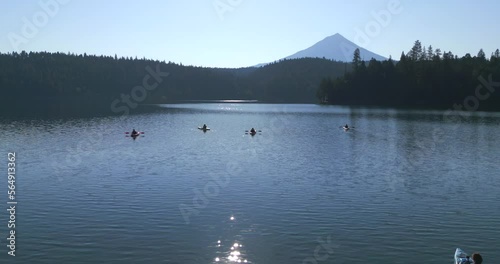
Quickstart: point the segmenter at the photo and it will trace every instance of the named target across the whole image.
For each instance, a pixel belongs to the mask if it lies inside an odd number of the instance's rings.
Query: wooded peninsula
[[[497,49],[488,60],[482,48],[476,56],[466,55],[460,58],[451,52],[443,52],[439,49],[433,50],[432,46],[426,48],[417,40],[410,51],[402,54],[398,62],[394,62],[391,58],[385,61],[370,60],[367,65],[359,56],[359,49],[354,52],[352,65],[353,71],[347,73],[341,77],[335,78],[326,77],[322,80],[317,94],[319,99],[326,103],[338,105],[361,105],[394,107],[446,109],[476,111],[500,110],[500,91],[494,92],[500,88],[500,51]]]

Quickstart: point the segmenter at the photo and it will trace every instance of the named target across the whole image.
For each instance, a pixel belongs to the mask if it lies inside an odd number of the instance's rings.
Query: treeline
[[[359,58],[359,50],[354,51],[353,62],[353,71],[337,78],[323,78],[317,91],[318,99],[331,104],[348,105],[362,105],[423,108],[453,108],[453,104],[464,105],[463,109],[500,110],[500,92],[493,91],[500,88],[500,53],[498,48],[488,59],[482,48],[475,57],[468,54],[460,58],[451,52],[443,52],[439,49],[433,50],[432,45],[426,48],[417,40],[411,50],[406,53],[402,53],[399,61],[395,62],[391,59],[384,61],[371,60],[367,64]]]
[[[145,76],[151,75],[151,71],[160,71],[162,75],[168,73],[168,77],[163,77],[160,82],[152,76],[146,81],[151,85],[158,84],[154,89],[148,89],[145,98],[137,91],[136,97],[141,97],[140,103],[165,103],[188,100],[246,99],[267,102],[289,102],[312,103],[317,101],[315,94],[318,82],[325,76],[335,78],[342,75],[351,69],[350,64],[323,59],[315,59],[311,58],[279,61],[259,68],[222,69],[190,66],[164,61],[119,57],[40,52],[24,52],[0,54],[0,115],[9,115],[13,113],[31,113],[48,110],[51,114],[64,113],[111,113],[110,106],[112,102],[123,95],[131,95],[134,87],[143,85]]]
[[[352,70],[352,67],[350,63],[339,62],[326,59],[314,58],[303,58],[301,59],[294,59],[282,60],[257,69],[245,78],[242,82],[247,85],[246,90],[250,96],[265,102],[282,103],[317,103],[316,92],[318,82],[327,75],[330,78],[337,78]]]

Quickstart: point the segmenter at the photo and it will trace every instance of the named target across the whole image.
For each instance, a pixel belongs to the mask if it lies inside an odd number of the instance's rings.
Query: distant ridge
[[[371,60],[373,58],[380,61],[387,60],[387,58],[370,51],[359,46],[337,33],[337,34],[327,37],[308,48],[295,53],[282,59],[294,59],[310,57],[313,58],[324,58],[337,61],[347,62],[351,62],[353,58],[353,54],[356,48],[359,48],[360,52],[361,59],[367,61]],[[256,65],[259,67],[267,64],[267,63]]]

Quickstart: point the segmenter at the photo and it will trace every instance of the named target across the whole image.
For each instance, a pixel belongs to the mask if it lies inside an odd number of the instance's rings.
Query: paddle
[[[144,134],[146,132],[136,132],[139,134]],[[130,134],[130,132],[125,132],[125,134]]]

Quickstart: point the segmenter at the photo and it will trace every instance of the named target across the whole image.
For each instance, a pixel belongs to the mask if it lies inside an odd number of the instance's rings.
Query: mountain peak
[[[330,36],[329,36],[323,39],[322,41],[339,41],[350,42],[349,40],[342,35],[338,33],[335,34]]]
[[[335,33],[337,34],[332,35],[326,38],[335,38],[333,37],[340,38],[345,38],[339,33]]]
[[[333,60],[347,62],[351,62],[353,58],[353,54],[356,48],[359,48],[361,57],[363,60],[367,61],[373,58],[377,60],[386,60],[386,58],[363,48],[350,41],[340,34],[336,32],[336,34],[329,36],[310,47],[287,57],[284,59],[292,59],[309,57],[318,58],[325,58]]]

